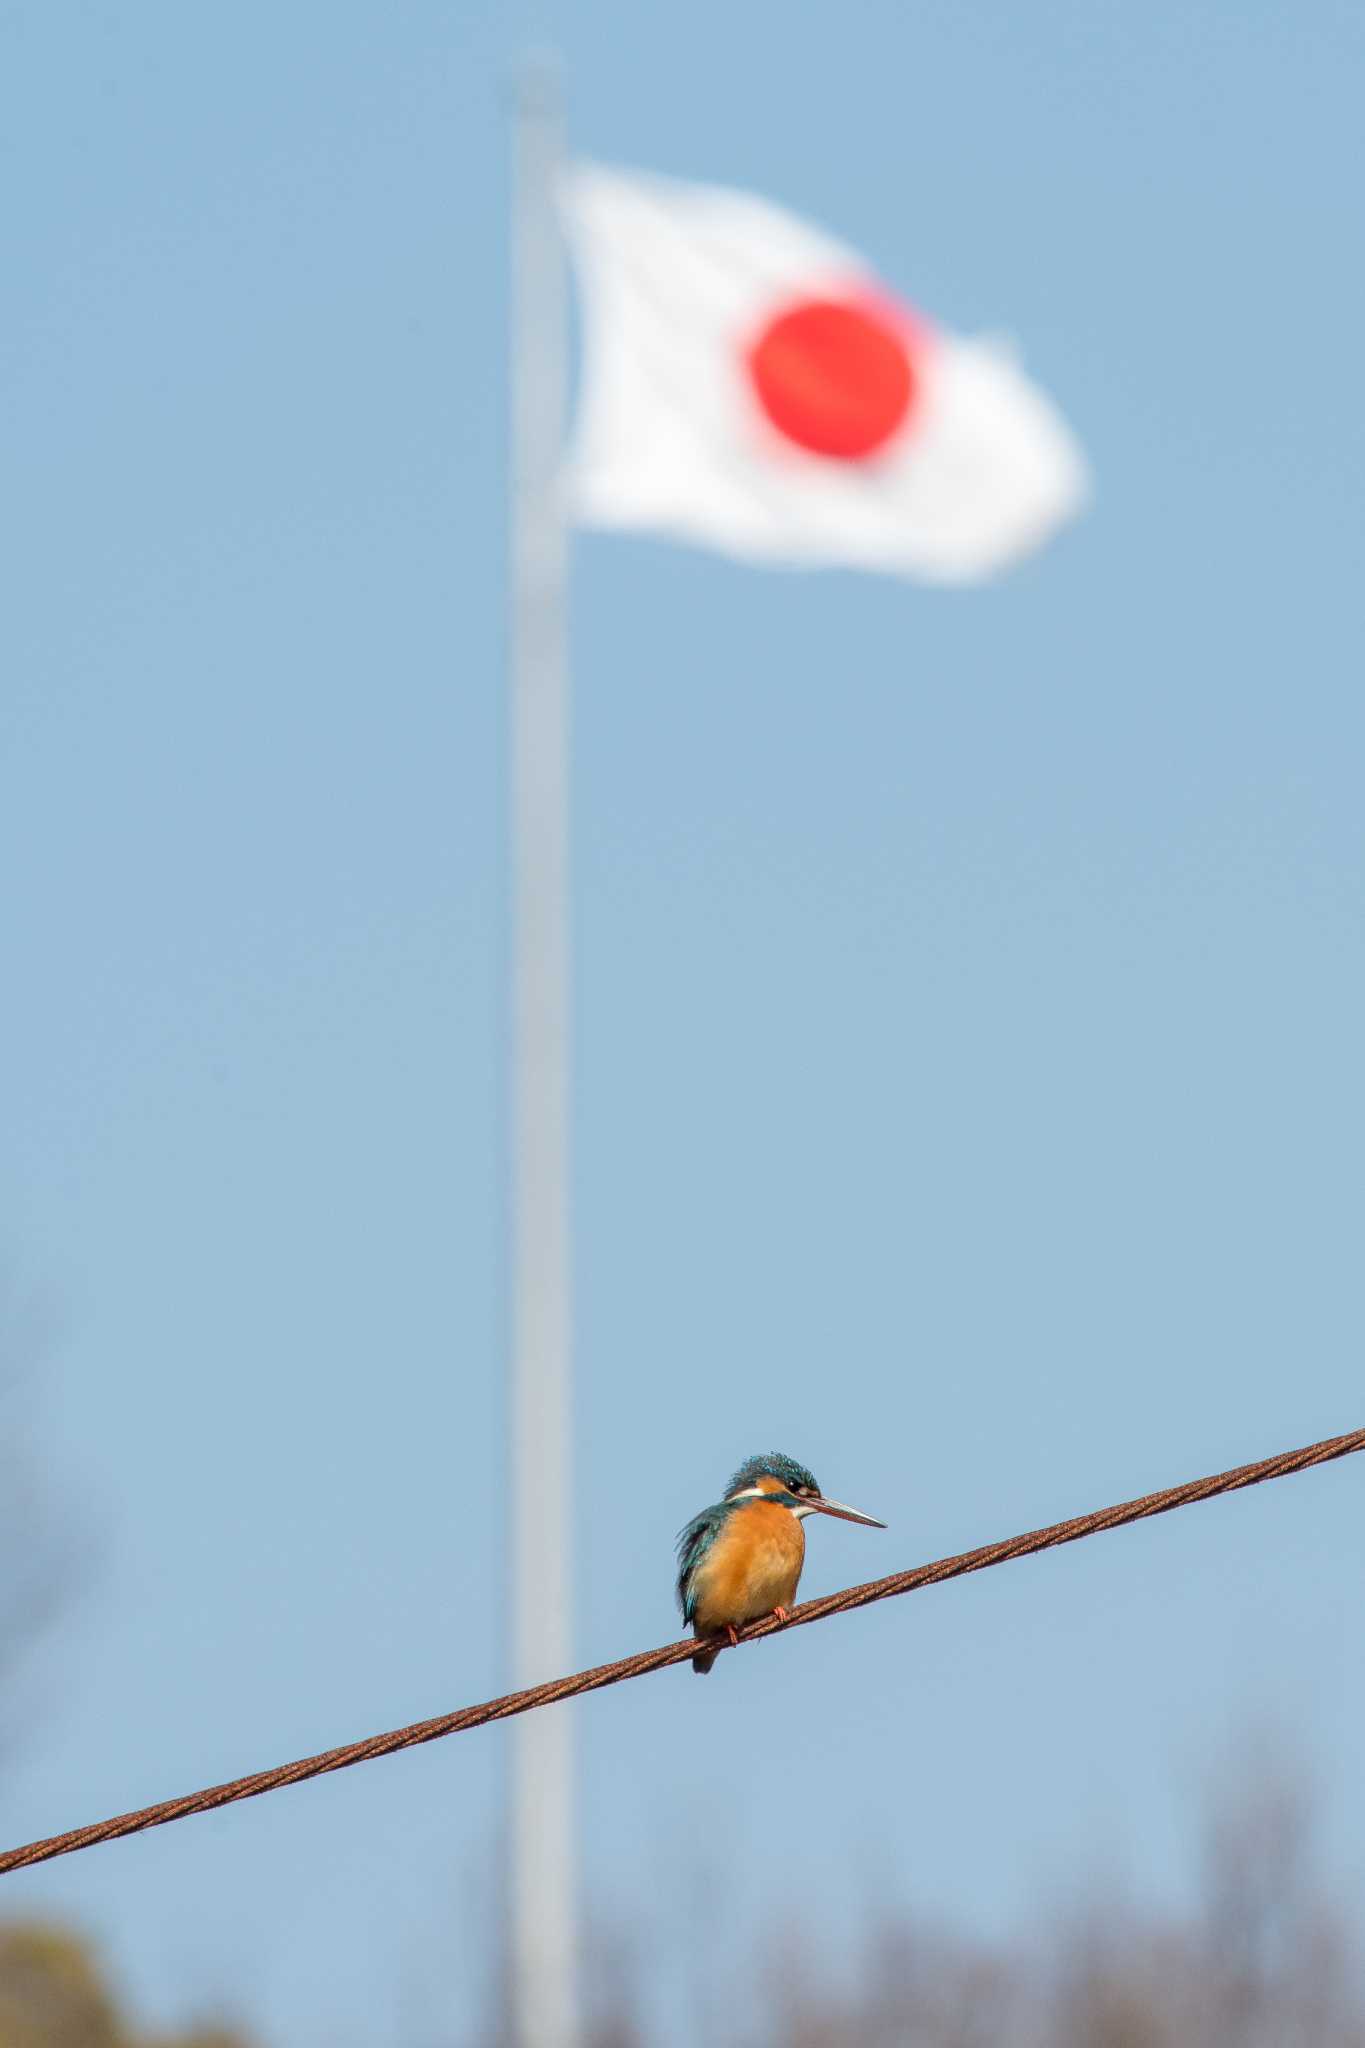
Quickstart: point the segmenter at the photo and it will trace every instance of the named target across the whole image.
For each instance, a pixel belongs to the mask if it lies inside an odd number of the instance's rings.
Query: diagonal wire
[[[459,1710],[19,1847],[0,1855],[1,1874],[188,1817],[656,1671],[691,1658],[696,1645],[684,1640]],[[1283,1477],[1365,1449],[1365,1428],[1316,1443],[869,1582],[796,1606],[785,1625],[769,1618],[743,1629],[741,1640],[748,1641],[949,1580],[1272,1479]]]

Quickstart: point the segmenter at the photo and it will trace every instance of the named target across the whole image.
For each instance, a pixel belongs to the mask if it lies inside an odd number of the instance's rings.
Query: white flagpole
[[[564,431],[566,331],[565,267],[553,194],[564,142],[557,74],[544,62],[524,68],[516,93],[513,231],[511,630],[510,661],[514,921],[513,1180],[511,1457],[513,1650],[517,1686],[539,1682],[571,1669],[570,1464],[570,1263],[568,1221],[568,997],[566,524],[559,483]],[[578,2048],[570,1713],[563,1707],[521,1717],[514,1732],[511,1801],[511,1994],[516,2048]]]

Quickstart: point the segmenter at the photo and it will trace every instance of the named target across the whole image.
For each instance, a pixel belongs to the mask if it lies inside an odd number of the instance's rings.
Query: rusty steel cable
[[[687,1638],[626,1658],[160,1803],[0,1853],[0,1875],[313,1778],[656,1671],[691,1658],[696,1644]],[[743,1629],[740,1641],[748,1641],[936,1584],[1346,1456],[1365,1448],[1365,1428],[913,1568],[804,1603],[792,1610],[785,1625],[770,1617]]]

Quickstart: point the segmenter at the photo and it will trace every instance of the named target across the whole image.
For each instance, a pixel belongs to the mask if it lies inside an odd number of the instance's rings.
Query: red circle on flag
[[[874,305],[832,300],[810,300],[791,305],[771,319],[746,352],[746,363],[756,394],[768,419],[785,437],[818,455],[856,461],[876,453],[900,427],[916,398],[917,379],[905,331]]]

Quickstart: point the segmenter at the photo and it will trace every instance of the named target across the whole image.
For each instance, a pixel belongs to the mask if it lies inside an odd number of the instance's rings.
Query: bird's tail
[[[699,1675],[705,1675],[711,1670],[719,1653],[718,1649],[713,1648],[700,1651],[692,1657],[692,1670]]]

